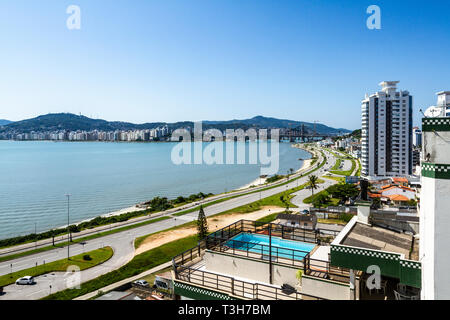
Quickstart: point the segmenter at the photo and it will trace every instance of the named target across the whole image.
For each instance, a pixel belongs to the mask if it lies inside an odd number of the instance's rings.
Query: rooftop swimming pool
[[[301,260],[310,252],[311,252],[316,245],[302,242],[282,239],[278,237],[272,237],[271,244],[272,248],[271,252],[271,256],[297,260]],[[225,245],[233,249],[253,252],[268,256],[270,252],[269,247],[269,236],[249,233],[242,233],[227,241]]]

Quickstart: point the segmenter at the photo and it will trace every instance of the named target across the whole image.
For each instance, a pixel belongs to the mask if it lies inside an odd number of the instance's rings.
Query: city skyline
[[[352,129],[360,128],[359,107],[364,95],[377,89],[376,83],[386,80],[400,80],[400,90],[408,90],[414,98],[413,125],[419,125],[420,111],[435,103],[435,97],[429,94],[448,89],[444,76],[447,72],[446,54],[449,44],[440,40],[449,32],[449,24],[441,14],[448,5],[432,1],[425,6],[415,1],[378,2],[381,12],[381,30],[367,29],[369,1],[313,3],[306,1],[290,1],[275,5],[267,1],[250,1],[244,4],[196,1],[171,3],[153,2],[136,2],[131,6],[119,1],[115,3],[76,1],[81,10],[81,30],[68,30],[66,26],[68,2],[47,1],[41,4],[19,1],[0,5],[0,35],[5,45],[0,55],[3,75],[0,82],[4,90],[0,102],[3,106],[0,118],[15,121],[49,113],[68,112],[109,120],[127,121],[132,123],[243,119],[258,115],[311,122],[318,120],[330,126]],[[440,50],[431,49],[439,43]]]

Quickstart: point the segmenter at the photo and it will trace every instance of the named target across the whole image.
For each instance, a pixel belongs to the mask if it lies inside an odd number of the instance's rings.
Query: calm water
[[[238,188],[251,182],[259,177],[259,165],[174,165],[171,160],[171,151],[175,144],[171,143],[114,143],[28,142],[0,141],[0,239],[34,232],[36,222],[38,232],[65,225],[67,222],[65,193],[71,193],[71,223],[80,221],[131,206],[137,203],[149,200],[156,196],[174,198],[180,195],[186,196],[197,192],[218,193]],[[281,143],[279,148],[280,156],[280,174],[285,174],[289,168],[298,169],[303,164],[298,158],[311,158],[307,152],[292,147],[287,143]]]

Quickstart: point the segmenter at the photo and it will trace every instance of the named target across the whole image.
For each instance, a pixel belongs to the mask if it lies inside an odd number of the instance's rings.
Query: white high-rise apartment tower
[[[412,97],[408,91],[397,91],[396,86],[400,81],[385,81],[378,84],[382,87],[381,91],[366,96],[362,103],[362,175],[371,178],[390,176],[405,176],[412,175]]]

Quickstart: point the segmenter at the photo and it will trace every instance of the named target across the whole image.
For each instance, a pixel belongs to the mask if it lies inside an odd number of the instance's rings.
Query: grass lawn
[[[350,176],[352,174],[356,167],[356,162],[353,158],[352,160],[351,158],[352,166],[350,170],[342,171],[340,171],[330,170],[330,172],[337,175]]]
[[[102,288],[106,286],[127,278],[134,276],[171,260],[175,256],[197,245],[198,242],[197,235],[195,235],[173,241],[138,255],[125,265],[118,269],[103,275],[95,279],[83,283],[80,289],[67,289],[43,298],[43,300],[71,300],[75,298]]]
[[[336,161],[335,165],[329,170],[338,170],[341,164],[341,159],[338,158]]]
[[[105,247],[99,249],[71,257],[69,261],[66,257],[66,259],[59,260],[35,267],[14,272],[11,274],[0,276],[0,286],[6,286],[14,283],[19,278],[25,276],[31,276],[35,277],[41,275],[52,272],[65,272],[69,266],[73,265],[78,266],[80,270],[84,270],[98,265],[110,259],[113,255],[113,251],[111,247]],[[91,260],[84,260],[83,256],[88,254],[91,258]]]
[[[308,197],[303,200],[303,203],[308,204],[309,204],[313,203],[318,196],[322,194],[324,194],[328,196],[329,194],[326,189]],[[339,204],[340,200],[336,198],[330,198],[326,204],[324,204],[324,207],[332,206],[336,206]]]
[[[159,271],[146,276],[142,278],[142,279],[147,281],[150,285],[151,287],[154,283],[154,281],[156,277],[156,275],[158,275],[172,270],[172,267],[168,267],[170,268],[166,268]]]
[[[321,177],[324,178],[334,180],[336,181],[345,183],[345,177],[341,177],[329,176],[325,176],[327,175]]]
[[[275,213],[256,220],[259,222],[268,223],[273,221],[276,220],[277,216],[281,213]]]
[[[357,159],[358,165],[358,169],[356,175],[356,176],[360,177],[361,175],[361,170],[362,166],[361,168],[361,163],[359,159]]]
[[[149,224],[155,223],[163,220],[170,219],[170,217],[161,217],[140,223],[122,227],[112,230],[101,232],[91,235],[74,240],[71,244],[75,244],[81,242],[90,240],[124,231],[131,229]],[[51,245],[37,249],[30,250],[25,252],[18,253],[0,257],[0,262],[11,260],[30,255],[47,251],[52,250],[56,248],[62,248],[66,246],[66,242],[60,243],[53,246]]]

